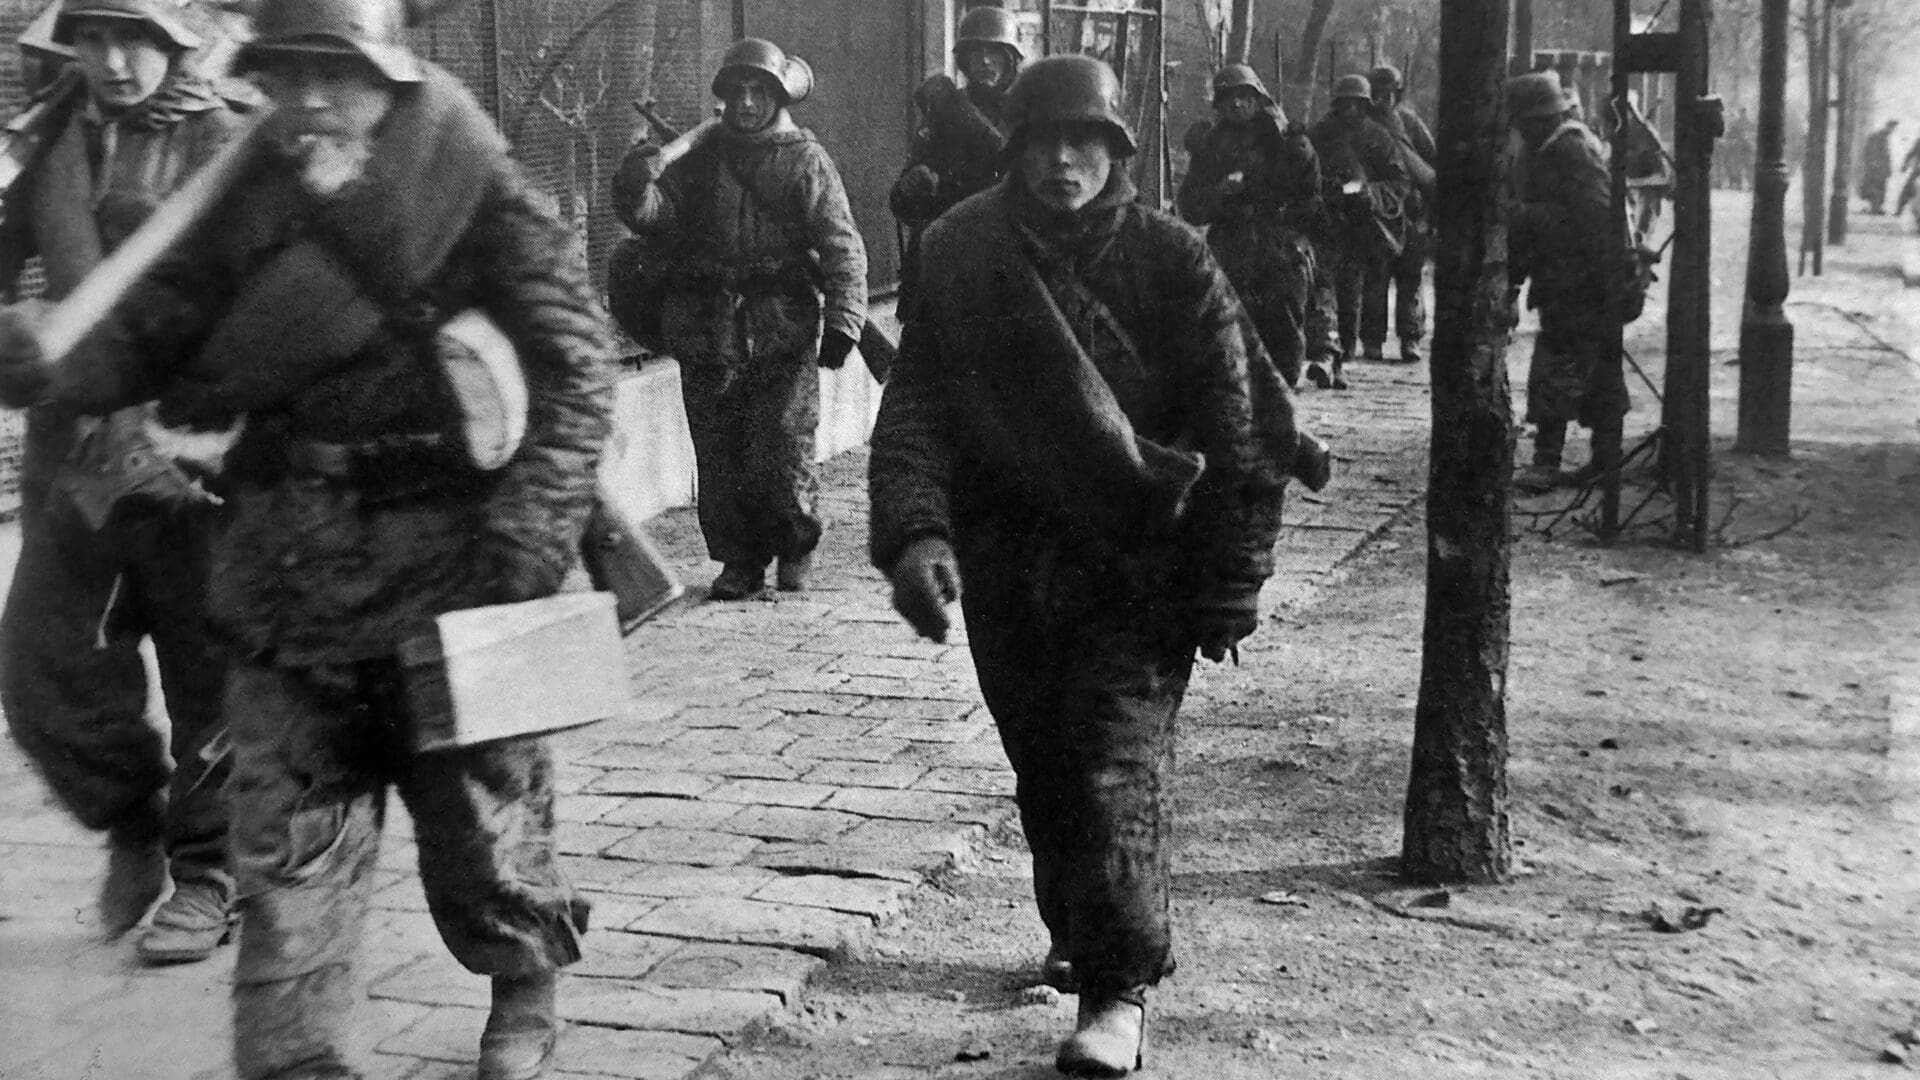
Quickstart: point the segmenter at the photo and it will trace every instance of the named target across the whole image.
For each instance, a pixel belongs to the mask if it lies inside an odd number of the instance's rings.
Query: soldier
[[[1898,120],[1890,120],[1880,129],[1870,134],[1865,141],[1862,156],[1862,173],[1859,185],[1859,196],[1868,203],[1869,214],[1878,215],[1884,214],[1884,202],[1893,167],[1891,142]]]
[[[1356,355],[1366,280],[1404,249],[1406,205],[1413,196],[1413,184],[1395,137],[1372,118],[1372,89],[1366,75],[1349,74],[1336,81],[1331,111],[1311,128],[1311,138],[1320,159],[1327,223],[1317,251],[1331,264],[1330,274],[1337,304],[1339,349],[1330,374],[1318,364],[1309,364],[1306,376],[1318,386],[1346,389],[1342,370]]]
[[[1426,317],[1421,288],[1431,244],[1427,218],[1434,194],[1435,142],[1426,124],[1405,100],[1405,85],[1399,70],[1389,64],[1375,67],[1368,76],[1373,96],[1373,117],[1394,136],[1400,146],[1404,166],[1416,182],[1406,209],[1406,227],[1402,252],[1371,268],[1363,301],[1360,333],[1363,355],[1372,360],[1384,360],[1384,343],[1388,327],[1388,291],[1393,290],[1392,324],[1400,345],[1400,360],[1405,363],[1420,362],[1419,346],[1426,333]]]
[[[1119,1076],[1139,1067],[1146,991],[1171,970],[1168,782],[1176,716],[1196,653],[1221,661],[1256,625],[1259,586],[1270,572],[1284,481],[1301,445],[1287,391],[1218,266],[1189,227],[1139,204],[1125,164],[1136,149],[1112,70],[1086,55],[1057,55],[1026,66],[1007,103],[1013,171],[1003,183],[966,201],[930,226],[924,241],[920,309],[907,323],[896,372],[883,397],[871,458],[871,557],[892,578],[894,605],[923,637],[945,640],[948,602],[961,599],[981,689],[1017,777],[1016,797],[1033,859],[1036,902],[1053,940],[1046,974],[1080,993],[1076,1031],[1059,1048],[1057,1067],[1074,1075]]]
[[[28,414],[21,483],[22,546],[0,627],[0,695],[11,733],[62,803],[84,826],[108,833],[108,869],[98,898],[101,926],[114,937],[136,926],[172,878],[173,890],[135,946],[149,964],[205,959],[231,933],[234,885],[226,860],[226,814],[219,797],[226,764],[211,764],[226,663],[203,611],[208,558],[223,521],[216,478],[174,461],[156,442],[149,409],[132,408],[105,418],[83,418],[39,407]],[[191,60],[207,41],[171,0],[65,0],[54,22],[53,39],[72,48],[85,85],[38,164],[11,193],[0,241],[0,285],[12,290],[28,257],[39,255],[50,299],[62,298],[168,194],[213,155],[240,120]],[[139,649],[142,637],[152,640],[170,724],[170,740],[148,723],[148,680]]]
[[[234,1062],[243,1080],[355,1076],[355,958],[371,904],[387,787],[396,786],[413,819],[428,906],[448,947],[467,969],[491,977],[492,1008],[480,1043],[480,1080],[531,1080],[544,1074],[559,1032],[554,1000],[558,968],[577,960],[588,911],[555,864],[553,766],[543,740],[517,739],[422,755],[410,752],[397,646],[427,619],[444,611],[551,595],[575,559],[612,404],[608,339],[577,241],[546,198],[533,190],[484,110],[451,75],[407,50],[399,0],[265,0],[242,56],[278,108],[235,185],[183,247],[116,310],[124,313],[56,366],[46,363],[24,312],[0,313],[0,398],[95,414],[155,396],[160,418],[203,429],[245,418],[227,461],[233,519],[213,558],[211,610],[236,651],[224,707],[233,742],[232,845],[243,914],[234,990]],[[508,461],[482,460],[490,439],[470,440],[441,327],[461,312],[485,314],[510,343],[529,392],[524,441]]]
[[[1610,344],[1617,317],[1610,299],[1610,269],[1618,265],[1612,231],[1625,229],[1613,217],[1605,152],[1597,136],[1569,114],[1568,101],[1553,73],[1537,73],[1510,78],[1506,88],[1509,116],[1520,137],[1524,184],[1512,216],[1513,287],[1530,278],[1528,305],[1539,310],[1540,329],[1528,375],[1527,421],[1536,425],[1532,466],[1515,482],[1524,491],[1542,491],[1563,483],[1588,481],[1611,465],[1619,450],[1620,424],[1630,405],[1621,365]],[[1592,430],[1593,461],[1578,473],[1562,475],[1560,467],[1568,422],[1576,421]]]
[[[721,126],[682,159],[661,170],[656,146],[637,146],[624,158],[614,182],[615,211],[670,270],[662,314],[663,337],[680,367],[699,476],[698,515],[711,558],[724,564],[709,594],[716,600],[743,599],[763,592],[767,565],[777,559],[780,590],[804,589],[822,529],[816,513],[815,437],[820,405],[816,367],[839,368],[853,350],[865,324],[866,256],[839,172],[813,133],[794,124],[788,109],[811,92],[812,71],[769,41],[747,38],[729,48],[711,87],[724,104]]]
[[[893,212],[907,229],[908,239],[903,256],[899,311],[912,310],[920,234],[932,220],[965,198],[998,182],[1005,172],[1003,112],[1005,97],[1025,57],[1018,38],[1018,17],[1000,7],[975,7],[962,18],[954,51],[957,66],[966,79],[964,91],[946,74],[931,75],[913,95],[923,121],[915,131],[906,166],[892,188],[890,199]]]
[[[1208,244],[1246,307],[1261,338],[1290,385],[1298,382],[1307,346],[1307,314],[1312,301],[1315,258],[1309,235],[1321,212],[1319,168],[1314,149],[1303,128],[1288,121],[1251,67],[1238,63],[1224,68],[1213,78],[1214,121],[1197,123],[1185,138],[1192,160],[1176,202],[1185,219],[1208,228]]]

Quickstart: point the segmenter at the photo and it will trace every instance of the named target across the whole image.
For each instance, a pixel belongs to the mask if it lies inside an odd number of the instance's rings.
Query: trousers
[[[1073,964],[1083,994],[1114,996],[1156,983],[1174,969],[1169,911],[1171,810],[1167,792],[1174,761],[1175,718],[1191,675],[1193,648],[1178,644],[1170,615],[1140,596],[1116,569],[997,544],[960,546],[965,587],[962,602],[980,687],[1016,777],[1016,802],[1033,861],[1035,900],[1056,948]]]
[[[1375,261],[1368,266],[1359,332],[1360,343],[1369,351],[1379,352],[1387,337],[1391,307],[1392,329],[1400,342],[1419,343],[1426,335],[1426,313],[1421,290],[1426,261],[1424,249],[1410,241],[1405,252],[1388,259]],[[1389,305],[1389,291],[1393,294]]]
[[[222,523],[214,508],[141,502],[120,504],[104,528],[95,532],[70,508],[50,499],[41,478],[30,474],[23,483],[22,546],[0,626],[0,696],[9,730],[63,807],[88,829],[107,830],[120,842],[163,841],[175,881],[211,884],[228,897],[233,883],[226,865],[226,814],[220,793],[225,764],[204,761],[202,752],[220,729],[226,658],[204,612],[212,542]],[[148,681],[139,646],[143,635],[152,640],[172,730],[165,738],[148,719]]]
[[[816,511],[818,484],[814,460],[816,434],[820,413],[819,378],[815,364],[809,360],[745,372],[719,364],[686,363],[681,368],[683,401],[696,454],[698,489],[697,514],[710,556],[715,561],[763,566],[775,559],[807,555],[817,546],[823,530]]]
[[[546,744],[538,739],[510,740],[419,756],[405,750],[405,715],[394,665],[375,661],[337,670],[323,682],[304,671],[249,662],[236,665],[225,697],[235,750],[229,791],[234,824],[231,841],[243,915],[233,990],[235,1062],[241,1080],[360,1076],[353,1020],[359,992],[356,955],[368,921],[388,789],[395,788],[412,816],[426,901],[442,940],[461,965],[478,974],[519,978],[557,969],[578,960],[590,905],[574,893],[555,860],[553,768]]]

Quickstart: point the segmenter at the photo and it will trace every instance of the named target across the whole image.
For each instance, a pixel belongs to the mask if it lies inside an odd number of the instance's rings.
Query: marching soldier
[[[1375,273],[1404,250],[1407,203],[1415,194],[1406,163],[1392,134],[1372,118],[1372,89],[1366,75],[1349,74],[1336,81],[1331,111],[1311,128],[1311,138],[1320,159],[1327,223],[1319,250],[1328,262],[1337,305],[1339,350],[1331,372],[1311,363],[1306,374],[1317,386],[1345,389],[1343,369],[1355,356],[1360,333],[1363,298],[1369,273]]]
[[[1171,970],[1168,782],[1177,713],[1196,653],[1221,661],[1258,625],[1257,594],[1271,567],[1285,475],[1301,461],[1324,469],[1324,455],[1301,454],[1289,395],[1223,274],[1190,228],[1139,204],[1125,164],[1136,149],[1112,70],[1087,55],[1061,55],[1028,64],[1009,95],[1011,175],[938,219],[924,237],[920,310],[907,324],[895,376],[885,390],[871,455],[871,557],[892,579],[895,605],[923,637],[945,640],[948,602],[961,600],[981,688],[1017,777],[1016,797],[1033,858],[1036,902],[1053,940],[1045,973],[1079,992],[1077,1029],[1059,1048],[1057,1067],[1073,1075],[1120,1076],[1140,1067],[1146,992]]]
[[[557,1039],[557,970],[578,959],[589,906],[568,885],[554,858],[554,770],[544,741],[528,737],[427,754],[412,753],[397,650],[427,619],[450,610],[533,599],[555,593],[576,557],[612,404],[608,339],[577,240],[512,159],[486,112],[451,75],[407,50],[400,0],[265,0],[242,56],[277,107],[235,183],[174,258],[156,269],[110,325],[52,366],[22,311],[0,313],[0,399],[74,413],[101,413],[153,396],[160,419],[202,430],[244,420],[227,460],[233,518],[214,558],[209,604],[237,654],[224,699],[233,748],[232,845],[243,914],[234,986],[234,1062],[242,1080],[358,1077],[355,959],[371,905],[387,788],[396,786],[414,821],[426,900],[445,943],[467,969],[490,977],[492,1005],[480,1043],[479,1080],[532,1080],[545,1074]],[[445,328],[457,315],[493,323],[493,360],[523,371],[528,401],[524,439],[503,462],[495,432],[476,432],[462,403],[469,386],[445,372],[464,352]]]
[[[923,121],[914,134],[907,164],[890,192],[891,209],[907,230],[908,240],[903,256],[899,311],[912,311],[920,235],[932,220],[965,198],[996,183],[1004,174],[1004,102],[1025,56],[1019,43],[1017,15],[1001,8],[981,6],[968,11],[960,23],[954,51],[957,65],[966,80],[964,90],[945,74],[932,75],[913,95]]]
[[[1405,100],[1405,83],[1397,67],[1380,64],[1368,76],[1373,95],[1373,117],[1394,136],[1401,147],[1403,160],[1416,181],[1407,208],[1403,251],[1374,266],[1369,274],[1363,305],[1360,337],[1364,356],[1372,360],[1384,360],[1384,344],[1388,328],[1388,291],[1394,294],[1391,308],[1393,328],[1399,341],[1401,363],[1419,363],[1419,346],[1426,333],[1426,315],[1421,292],[1426,262],[1430,254],[1430,234],[1427,219],[1434,192],[1433,188],[1436,147],[1428,126]]]
[[[1610,466],[1619,449],[1621,422],[1630,404],[1619,358],[1611,353],[1613,324],[1619,321],[1611,301],[1611,268],[1618,266],[1610,230],[1625,230],[1612,216],[1609,173],[1602,142],[1572,115],[1556,75],[1536,73],[1510,78],[1506,88],[1509,116],[1520,137],[1523,184],[1512,218],[1513,283],[1529,280],[1528,305],[1539,310],[1540,328],[1528,374],[1526,420],[1536,426],[1532,465],[1515,482],[1524,491],[1543,491],[1562,483],[1588,481]],[[1560,467],[1568,422],[1577,422],[1591,429],[1592,461],[1579,473],[1563,474]]]
[[[0,626],[0,695],[10,730],[68,812],[109,838],[108,869],[98,898],[101,927],[114,937],[136,926],[172,879],[172,890],[135,946],[148,963],[196,961],[209,955],[231,932],[234,886],[226,858],[226,814],[219,794],[227,770],[214,749],[226,665],[204,611],[208,558],[223,522],[218,479],[171,457],[149,409],[136,407],[96,419],[39,407],[28,413],[22,472],[22,547]],[[186,11],[168,0],[65,0],[54,22],[53,39],[72,48],[85,87],[68,103],[46,153],[9,195],[0,248],[0,285],[11,291],[28,256],[39,255],[51,300],[63,297],[169,193],[194,173],[226,141],[240,119],[193,62],[208,38]],[[148,684],[139,646],[143,636],[153,643],[171,729],[170,746],[148,721]]]
[[[1290,385],[1298,381],[1307,347],[1308,310],[1313,301],[1315,257],[1309,233],[1321,211],[1318,161],[1304,129],[1289,122],[1251,67],[1238,63],[1224,68],[1213,78],[1214,121],[1197,123],[1185,138],[1192,160],[1176,201],[1183,218],[1208,228],[1208,244],[1246,307],[1261,338]]]
[[[813,133],[795,124],[788,110],[811,92],[812,70],[770,42],[749,37],[729,48],[711,87],[724,104],[721,126],[684,157],[661,169],[658,146],[638,145],[626,156],[614,181],[614,209],[667,269],[661,320],[667,349],[680,363],[683,391],[699,472],[698,515],[711,558],[724,564],[709,593],[715,600],[743,599],[763,592],[768,564],[778,560],[777,585],[788,592],[805,588],[822,527],[816,513],[815,436],[820,410],[817,366],[840,368],[861,336],[866,316],[866,256],[839,172]]]

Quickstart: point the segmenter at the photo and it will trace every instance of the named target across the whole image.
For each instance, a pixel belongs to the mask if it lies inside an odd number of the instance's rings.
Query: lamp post
[[[1788,455],[1794,328],[1782,309],[1790,288],[1784,237],[1784,210],[1789,175],[1784,156],[1784,119],[1788,53],[1788,0],[1762,0],[1760,94],[1745,306],[1741,326],[1737,451],[1770,456]]]
[[[1803,162],[1803,224],[1799,254],[1799,271],[1805,274],[1810,257],[1814,276],[1822,275],[1826,202],[1828,120],[1830,96],[1829,73],[1832,4],[1816,0],[1806,0],[1808,42],[1809,108],[1805,155]]]

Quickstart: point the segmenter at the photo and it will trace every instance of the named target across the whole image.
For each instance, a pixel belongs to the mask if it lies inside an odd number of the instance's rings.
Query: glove
[[[1292,476],[1297,479],[1310,491],[1318,492],[1324,489],[1331,479],[1332,457],[1330,449],[1325,442],[1303,431],[1296,433],[1296,445],[1293,461],[1289,470]]]
[[[1259,626],[1258,595],[1256,590],[1228,595],[1213,595],[1193,602],[1187,609],[1188,630],[1201,656],[1216,663],[1224,661],[1230,651],[1236,650],[1238,642],[1253,633]]]
[[[466,598],[473,607],[522,602],[549,596],[557,592],[564,579],[564,569],[556,570],[547,561],[517,542],[497,533],[485,533],[475,541],[468,558],[470,587]]]
[[[44,402],[52,386],[53,366],[46,361],[37,330],[46,306],[44,301],[32,300],[0,309],[0,404],[15,408],[23,408]]]
[[[839,331],[828,331],[824,335],[820,349],[818,362],[820,367],[830,369],[838,369],[842,367],[850,354],[856,346],[856,340]]]
[[[662,147],[652,144],[644,144],[632,148],[621,161],[615,175],[614,184],[621,192],[629,192],[635,199],[648,187],[657,182],[663,170],[659,162]]]
[[[925,165],[915,165],[902,174],[897,184],[899,194],[902,200],[917,204],[929,202],[936,197],[938,189],[938,177],[931,168]]]
[[[944,538],[928,536],[914,541],[905,548],[897,559],[890,574],[893,592],[893,605],[921,637],[940,643],[945,642],[950,624],[945,607],[960,598],[961,588],[959,571],[952,547]]]

